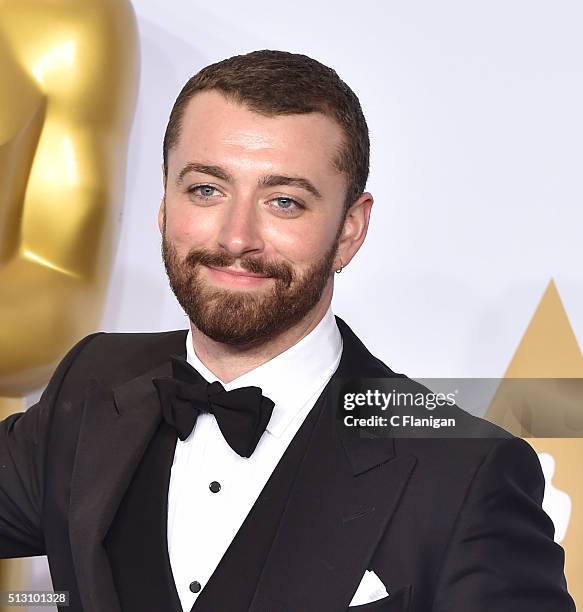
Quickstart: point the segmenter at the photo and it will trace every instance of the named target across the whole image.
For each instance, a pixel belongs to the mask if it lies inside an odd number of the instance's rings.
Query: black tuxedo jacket
[[[564,550],[553,542],[553,524],[541,508],[544,480],[536,454],[526,442],[466,413],[458,414],[484,432],[484,437],[467,439],[343,438],[335,425],[329,383],[318,401],[322,411],[310,436],[257,584],[253,584],[249,612],[345,612],[366,569],[371,569],[381,578],[389,594],[385,599],[349,609],[383,612],[570,612],[576,610],[564,583]],[[162,418],[153,378],[171,375],[170,354],[184,354],[186,330],[151,334],[94,334],[79,342],[60,363],[39,402],[24,413],[12,415],[0,423],[0,557],[47,555],[55,590],[71,590],[73,607],[64,609],[91,612],[118,612],[122,609],[104,542],[120,503]],[[340,318],[336,317],[345,347],[335,377],[378,378],[396,376],[386,365],[373,356]]]

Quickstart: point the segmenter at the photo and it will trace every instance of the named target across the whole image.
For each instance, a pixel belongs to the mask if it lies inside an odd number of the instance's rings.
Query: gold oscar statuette
[[[95,330],[101,315],[117,237],[124,190],[127,148],[139,82],[139,49],[136,17],[129,0],[0,0],[0,418],[24,408],[22,397],[43,386],[64,354],[77,340]],[[18,564],[3,561],[0,567],[0,590],[16,589],[20,578],[8,574]]]

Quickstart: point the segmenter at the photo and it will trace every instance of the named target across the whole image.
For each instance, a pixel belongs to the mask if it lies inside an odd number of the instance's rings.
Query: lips
[[[218,268],[211,266],[207,266],[210,268],[217,271],[235,276],[241,277],[258,278],[268,278],[268,275],[256,274],[243,270],[227,268]]]

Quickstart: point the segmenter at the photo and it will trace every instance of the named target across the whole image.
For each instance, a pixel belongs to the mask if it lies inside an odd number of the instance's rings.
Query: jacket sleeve
[[[544,478],[538,457],[530,445],[519,437],[500,441],[491,450],[477,471],[469,488],[444,558],[435,596],[432,612],[450,612],[454,610],[469,610],[476,612],[575,612],[575,604],[568,593],[564,573],[564,550],[553,541],[554,527],[551,520],[542,508]]]
[[[93,334],[78,342],[61,361],[50,380],[38,403],[23,412],[12,414],[0,422],[0,558],[35,556],[45,554],[41,512],[43,497],[44,467],[51,417],[63,383],[71,366],[80,352],[91,339],[98,334]]]

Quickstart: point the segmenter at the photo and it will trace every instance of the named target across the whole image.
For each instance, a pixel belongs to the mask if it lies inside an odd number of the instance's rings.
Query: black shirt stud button
[[[221,487],[220,483],[216,481],[214,481],[210,483],[209,487],[211,491],[211,492],[216,493],[220,491]]]
[[[194,593],[198,593],[201,589],[202,588],[200,583],[197,581],[193,581],[189,586],[190,591]]]

